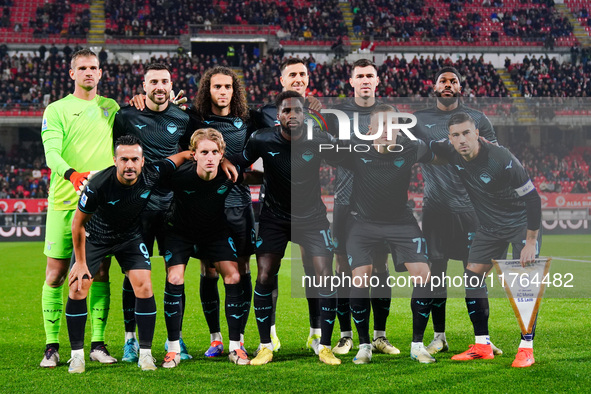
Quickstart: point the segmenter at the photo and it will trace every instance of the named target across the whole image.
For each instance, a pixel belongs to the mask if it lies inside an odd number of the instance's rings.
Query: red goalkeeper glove
[[[69,169],[65,174],[64,178],[71,182],[78,195],[80,195],[82,190],[87,183],[90,172],[79,173],[73,169]]]

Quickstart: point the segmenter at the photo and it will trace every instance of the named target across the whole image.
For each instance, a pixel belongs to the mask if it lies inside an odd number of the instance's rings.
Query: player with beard
[[[492,259],[503,259],[507,255],[508,245],[512,245],[513,259],[519,259],[523,268],[538,256],[541,245],[541,200],[528,174],[519,161],[506,148],[492,144],[479,137],[479,132],[473,119],[466,112],[457,112],[448,121],[449,132],[447,141],[435,142],[431,144],[433,150],[438,156],[448,160],[461,180],[472,200],[479,221],[479,225],[470,248],[468,263],[464,270],[466,301],[467,310],[474,328],[475,341],[466,352],[453,356],[452,360],[465,361],[477,359],[494,359],[488,330],[489,310],[488,293],[485,279],[492,268]],[[512,366],[521,368],[530,366],[534,363],[533,350],[533,342],[536,324],[534,323],[532,333],[522,334],[518,352]]]
[[[311,140],[305,136],[303,97],[293,91],[284,91],[276,97],[277,115],[280,125],[275,127],[262,129],[252,135],[242,154],[230,158],[243,168],[251,164],[259,158],[263,159],[265,170],[263,179],[266,192],[265,201],[261,213],[256,253],[258,270],[254,294],[254,307],[261,342],[256,357],[251,361],[251,365],[263,365],[273,360],[273,345],[271,339],[271,316],[273,312],[273,290],[276,277],[289,240],[302,246],[303,255],[311,260],[315,269],[314,275],[320,277],[331,277],[332,271],[333,248],[325,207],[320,195],[319,171],[322,157],[318,154],[319,144],[336,142],[328,133],[314,131]],[[319,287],[316,292],[321,316],[321,336],[318,348],[319,359],[326,364],[337,365],[342,362],[333,355],[330,344],[336,313],[336,297],[327,287]]]
[[[68,283],[70,287],[68,300],[66,306],[66,316],[72,355],[68,373],[81,373],[85,372],[84,349],[84,334],[87,315],[86,295],[102,260],[107,256],[114,255],[125,273],[129,276],[135,295],[135,312],[138,325],[140,347],[138,365],[143,371],[156,369],[151,352],[151,348],[156,319],[156,305],[152,289],[150,256],[142,239],[141,222],[141,213],[147,205],[152,191],[162,180],[171,175],[178,166],[190,158],[189,152],[178,153],[166,159],[144,166],[144,158],[140,142],[136,137],[127,135],[118,139],[115,144],[114,165],[96,174],[83,189],[72,224],[72,236],[75,254],[72,259]]]
[[[451,164],[443,165],[435,165],[422,162],[421,167],[425,186],[424,191],[423,216],[422,230],[427,242],[431,271],[431,275],[440,277],[446,274],[448,259],[461,260],[466,266],[470,242],[476,232],[478,221],[474,208],[466,190]],[[496,144],[496,136],[491,122],[482,112],[466,107],[461,101],[461,76],[458,70],[452,67],[445,67],[438,71],[433,88],[437,101],[436,106],[414,112],[418,123],[411,131],[416,137],[428,142],[448,138],[449,133],[447,124],[449,119],[456,113],[465,112],[471,116],[480,132],[480,136]],[[444,280],[441,286],[435,289],[432,315],[434,330],[434,340],[426,347],[430,354],[448,350],[448,345],[445,334],[445,323],[447,292]],[[494,354],[502,354],[502,351],[493,345]]]
[[[217,66],[206,71],[201,80],[199,89],[193,101],[193,106],[186,112],[191,116],[190,129],[212,128],[217,130],[222,134],[226,147],[226,156],[241,153],[251,134],[262,126],[260,120],[260,113],[248,109],[244,89],[236,73],[227,67]],[[252,281],[250,271],[250,256],[254,253],[255,231],[255,222],[249,186],[240,184],[233,187],[225,201],[226,216],[237,251],[242,299],[243,314],[241,321],[241,346],[244,351],[244,332],[248,320],[252,296]],[[219,307],[220,301],[217,283],[219,276],[211,261],[201,260],[201,272],[200,295],[204,313],[210,332],[210,346],[204,355],[208,357],[216,357],[221,355],[224,347],[220,330]]]
[[[335,108],[346,113],[350,120],[350,131],[353,136],[355,124],[353,114],[358,114],[358,121],[357,126],[360,133],[366,134],[369,128],[372,111],[380,104],[376,97],[376,90],[379,80],[377,73],[377,68],[373,62],[367,59],[359,59],[353,63],[351,77],[348,81],[354,89],[354,98],[336,106]],[[353,174],[351,170],[338,166],[336,168],[333,220],[333,238],[335,242],[336,266],[336,272],[339,277],[343,275],[351,277],[351,267],[348,261],[346,250],[346,241],[349,227],[350,211],[350,197],[353,186]],[[399,354],[400,350],[390,344],[386,336],[386,324],[389,313],[391,298],[390,290],[387,286],[383,287],[379,286],[372,288],[371,301],[374,317],[374,331],[372,345],[373,349],[383,353],[392,354]],[[337,311],[341,332],[341,338],[333,350],[334,354],[347,354],[353,346],[349,294],[350,289],[343,286],[338,289],[338,304]],[[387,264],[388,254],[387,246],[376,248],[373,258],[373,270],[372,275],[377,277],[382,284],[386,283],[389,273]],[[333,127],[335,133],[339,131]]]
[[[189,116],[177,106],[170,103],[169,98],[173,85],[169,68],[163,63],[151,63],[144,70],[145,108],[140,111],[136,108],[131,106],[120,109],[115,118],[113,129],[114,142],[121,136],[128,134],[136,136],[142,144],[145,159],[149,163],[161,160],[178,152],[179,148],[179,141],[186,131],[189,123]],[[172,199],[172,193],[169,189],[158,187],[153,192],[146,208],[141,214],[143,238],[151,257],[153,253],[154,241],[158,241],[160,255],[163,256],[164,234],[164,216]],[[137,362],[139,347],[136,337],[135,306],[135,296],[129,279],[126,275],[123,284],[122,298],[125,330],[125,338],[124,353],[122,361]],[[179,353],[186,359],[191,357],[186,346],[181,337],[180,343],[181,347]]]
[[[281,74],[280,81],[284,91],[292,91],[296,92],[305,98],[306,118],[310,118],[308,112],[318,111],[323,107],[318,99],[312,96],[305,94],[309,84],[309,74],[308,69],[304,61],[298,58],[289,58],[282,63],[280,67]],[[309,313],[310,329],[308,338],[306,342],[306,347],[318,354],[318,346],[321,334],[320,313],[318,303],[317,294],[311,289],[307,289],[307,297]],[[277,118],[277,107],[274,103],[265,105],[260,111],[264,127],[269,127],[278,126],[279,122]],[[276,332],[275,319],[275,312],[272,313],[271,320],[271,336],[274,346],[274,351],[278,351],[281,345]],[[314,271],[312,263],[304,253],[301,254],[304,260],[304,269],[307,276],[313,275]],[[278,278],[274,278],[273,301],[273,311],[275,311],[278,297]],[[261,190],[261,196],[264,196],[264,186]]]

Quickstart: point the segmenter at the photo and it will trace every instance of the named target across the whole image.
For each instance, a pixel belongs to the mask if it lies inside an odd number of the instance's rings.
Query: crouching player
[[[156,306],[152,290],[149,252],[141,237],[140,214],[145,207],[152,191],[159,183],[160,179],[169,178],[178,165],[191,158],[188,151],[179,153],[166,159],[149,164],[144,168],[144,160],[142,148],[137,138],[129,135],[118,138],[115,144],[115,165],[97,173],[84,189],[74,216],[72,228],[74,250],[69,277],[69,296],[66,306],[66,317],[72,353],[69,369],[69,373],[81,373],[85,371],[84,349],[84,335],[87,312],[86,296],[102,260],[109,255],[114,255],[131,282],[136,296],[135,312],[139,335],[140,353],[138,365],[143,370],[155,370],[154,360],[151,354],[151,348],[156,318]]]
[[[225,201],[234,184],[219,170],[225,150],[225,143],[220,132],[211,128],[197,130],[191,137],[190,150],[195,162],[184,163],[167,182],[167,186],[174,191],[172,209],[167,221],[164,255],[167,268],[167,281],[165,286],[164,309],[169,342],[168,351],[162,366],[166,368],[175,368],[180,361],[180,347],[179,338],[182,315],[182,296],[184,289],[184,274],[189,258],[193,257],[211,262],[223,279],[226,292],[225,311],[229,332],[229,360],[237,365],[246,365],[250,362],[240,342],[243,315],[247,312],[240,280],[236,249],[225,214]]]

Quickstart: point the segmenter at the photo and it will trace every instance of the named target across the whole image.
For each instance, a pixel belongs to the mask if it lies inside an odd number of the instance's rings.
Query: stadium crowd
[[[561,63],[555,58],[551,59],[547,57],[536,59],[535,55],[530,58],[526,55],[521,63],[511,65],[508,69],[521,94],[525,97],[587,97],[591,96],[591,70],[590,53],[586,48],[583,52],[579,63],[575,62],[565,62]]]
[[[110,23],[107,33],[116,36],[136,37],[141,36],[176,36],[188,30],[188,24],[203,25],[204,29],[211,30],[211,26],[219,24],[226,25],[267,25],[280,26],[285,33],[284,39],[309,39],[328,38],[346,34],[347,30],[337,1],[311,1],[304,5],[295,5],[258,0],[246,2],[231,0],[224,2],[223,6],[216,2],[184,0],[169,2],[146,0],[133,3],[107,0],[105,4],[106,15]]]

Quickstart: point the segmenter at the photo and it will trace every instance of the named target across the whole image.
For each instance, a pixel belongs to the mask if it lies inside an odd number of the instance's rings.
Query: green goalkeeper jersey
[[[70,182],[64,179],[65,173],[70,167],[79,172],[97,171],[113,165],[113,151],[112,128],[115,116],[120,107],[114,100],[99,96],[89,101],[77,98],[72,93],[67,96],[49,105],[44,112],[41,134],[46,156],[47,165],[51,169],[50,188],[48,200],[55,210],[75,210],[78,202],[78,197],[75,190]]]

